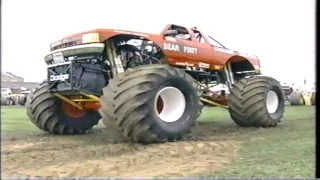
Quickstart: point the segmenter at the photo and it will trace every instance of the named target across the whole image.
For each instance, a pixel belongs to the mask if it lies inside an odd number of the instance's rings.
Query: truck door
[[[185,58],[191,59],[194,61],[199,61],[203,62],[210,63],[210,58],[212,51],[212,46],[211,48],[210,44],[204,43],[202,43],[198,41],[193,41],[181,39],[177,38],[177,42],[183,46],[182,52],[183,52]]]

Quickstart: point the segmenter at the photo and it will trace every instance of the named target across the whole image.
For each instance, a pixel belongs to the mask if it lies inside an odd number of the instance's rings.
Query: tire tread
[[[279,118],[275,120],[269,117],[269,113],[267,111],[265,101],[265,96],[268,91],[268,88],[273,85],[280,86],[279,82],[274,79],[270,77],[262,76],[256,76],[254,77],[241,79],[241,80],[234,84],[233,88],[231,88],[229,98],[229,112],[234,122],[240,126],[247,127],[253,126],[254,127],[271,127],[276,126],[278,122],[279,122],[283,115]],[[284,98],[284,91],[282,90],[281,92]],[[283,101],[279,103],[284,103]]]
[[[69,134],[84,134],[87,130],[91,130],[93,126],[97,125],[100,119],[88,119],[92,122],[88,126],[80,128],[71,127],[63,123],[59,122],[59,119],[55,104],[56,104],[56,97],[52,94],[47,91],[49,85],[45,82],[43,82],[28,95],[26,103],[27,114],[32,123],[36,125],[40,129],[49,133],[54,134],[60,135]]]
[[[154,124],[147,120],[150,112],[147,104],[153,96],[154,88],[153,84],[157,83],[160,80],[168,76],[178,76],[185,79],[192,84],[192,86],[197,90],[197,85],[191,76],[179,69],[171,67],[167,65],[148,65],[144,66],[141,66],[134,69],[128,69],[128,71],[109,81],[109,85],[102,90],[104,95],[101,100],[102,107],[99,111],[104,120],[102,120],[105,125],[113,124],[119,132],[121,132],[128,139],[134,142],[143,143],[161,143],[169,140],[165,136],[153,134],[151,130],[154,128]],[[178,140],[186,134],[190,132],[190,130],[182,132],[169,141],[174,141]],[[196,118],[200,116],[202,107],[202,104],[199,99],[200,108]],[[196,94],[200,99],[200,92]],[[195,122],[192,126],[196,124]]]

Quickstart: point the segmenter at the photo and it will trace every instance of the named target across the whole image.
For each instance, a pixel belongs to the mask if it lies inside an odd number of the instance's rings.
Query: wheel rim
[[[174,122],[180,119],[183,114],[184,114],[186,107],[186,100],[184,94],[178,89],[174,87],[166,87],[162,89],[156,94],[156,95],[154,104],[156,113],[160,119],[166,122]]]
[[[81,110],[74,106],[66,102],[62,102],[62,110],[64,113],[66,115],[73,118],[80,118],[86,115],[87,113],[87,111],[85,110]]]
[[[267,95],[267,109],[269,113],[274,113],[278,110],[279,104],[279,98],[276,92],[272,91],[269,91]]]

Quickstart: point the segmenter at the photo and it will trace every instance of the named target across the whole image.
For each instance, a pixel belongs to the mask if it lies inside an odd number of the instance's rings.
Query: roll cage
[[[215,39],[210,36],[208,36],[200,31],[196,27],[188,28],[185,27],[172,24],[170,24],[165,27],[165,28],[161,33],[163,36],[172,37],[180,39],[188,40],[201,43],[206,43],[216,47],[219,47],[227,49],[225,46]]]

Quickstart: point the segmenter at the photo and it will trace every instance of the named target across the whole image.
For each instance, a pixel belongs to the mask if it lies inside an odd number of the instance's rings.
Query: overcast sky
[[[229,48],[257,55],[261,60],[263,74],[274,77],[282,81],[301,81],[305,78],[313,82],[315,75],[315,0],[198,0],[194,1],[188,0],[79,0],[2,0],[2,71],[9,71],[21,76],[27,81],[42,81],[46,76],[46,68],[43,57],[49,52],[49,45],[53,42],[59,40],[64,36],[74,33],[97,28],[113,28],[158,33],[167,23],[179,24],[187,26],[194,26],[212,36]]]

